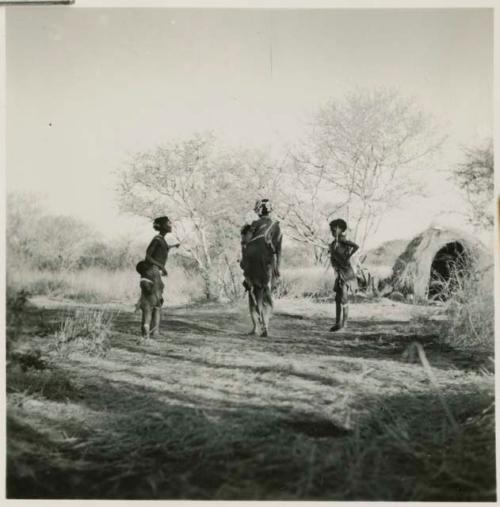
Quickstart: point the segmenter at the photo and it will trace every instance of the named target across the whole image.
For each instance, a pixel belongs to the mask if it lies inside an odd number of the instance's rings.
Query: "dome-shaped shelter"
[[[393,289],[404,294],[413,294],[416,300],[439,297],[443,284],[449,281],[452,283],[453,270],[455,266],[459,265],[461,269],[468,269],[473,261],[478,261],[483,265],[488,264],[488,254],[482,243],[472,236],[462,231],[435,227],[431,227],[420,234],[410,241],[404,251],[397,259],[393,267],[391,281]]]

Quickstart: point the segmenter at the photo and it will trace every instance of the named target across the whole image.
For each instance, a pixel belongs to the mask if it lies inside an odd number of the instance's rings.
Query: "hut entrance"
[[[466,265],[467,257],[466,252],[463,246],[460,242],[452,242],[447,244],[438,251],[432,261],[428,295],[429,299],[441,301],[447,300],[450,296],[458,287],[463,276]]]

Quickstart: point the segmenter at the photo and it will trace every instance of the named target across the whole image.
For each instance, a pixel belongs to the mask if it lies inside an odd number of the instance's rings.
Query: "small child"
[[[348,298],[349,292],[352,288],[352,284],[356,280],[356,276],[350,262],[350,258],[360,247],[353,242],[346,239],[345,234],[347,227],[346,222],[342,219],[337,219],[330,222],[330,229],[334,239],[330,246],[330,257],[332,266],[336,272],[336,278],[334,287],[336,308],[336,323],[329,331],[337,331],[346,326],[348,315]]]

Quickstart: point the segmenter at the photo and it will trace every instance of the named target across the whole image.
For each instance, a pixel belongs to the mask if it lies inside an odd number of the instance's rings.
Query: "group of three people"
[[[282,235],[279,222],[272,219],[272,207],[269,199],[261,199],[256,202],[254,210],[258,218],[247,224],[241,230],[242,257],[240,265],[243,271],[244,279],[243,284],[249,295],[250,314],[253,322],[252,334],[256,332],[257,324],[261,325],[262,335],[267,336],[267,327],[272,306],[272,298],[271,293],[280,277]],[[144,260],[138,263],[136,268],[140,275],[141,298],[136,306],[142,310],[142,320],[141,327],[143,336],[157,335],[159,331],[164,285],[161,277],[167,275],[166,264],[170,249],[179,247],[180,243],[169,246],[164,236],[172,231],[172,224],[167,215],[154,219],[153,227],[158,233],[148,246]],[[358,245],[346,238],[347,223],[342,219],[335,219],[329,224],[333,239],[329,247],[330,261],[337,275],[334,286],[336,309],[336,323],[329,331],[337,331],[345,327],[348,316],[348,305],[349,293],[356,276],[350,261],[352,255],[359,249]]]

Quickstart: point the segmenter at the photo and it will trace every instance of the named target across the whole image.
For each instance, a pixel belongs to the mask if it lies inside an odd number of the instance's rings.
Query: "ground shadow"
[[[38,429],[10,414],[8,419],[7,498],[100,499],[173,499],[280,500],[287,499],[374,500],[432,500],[437,501],[494,500],[495,473],[494,464],[494,426],[438,436],[446,417],[439,400],[433,393],[396,395],[373,400],[370,414],[360,421],[355,432],[337,426],[322,417],[273,406],[229,405],[198,408],[186,405],[186,401],[196,406],[197,398],[166,402],[160,399],[160,392],[125,382],[104,382],[87,377],[78,402],[105,416],[93,430],[79,434],[69,443],[54,440],[42,429],[54,424],[48,413],[45,424],[38,422]],[[465,393],[446,393],[446,402],[457,423],[466,428],[466,421],[492,400]],[[470,456],[471,443],[476,446],[476,452]],[[396,438],[398,429],[404,426],[404,432]]]
[[[166,403],[159,400],[157,391],[122,382],[89,382],[82,388],[83,398],[77,402],[106,415],[105,422],[92,433],[86,433],[70,445],[52,440],[45,432],[36,430],[14,416],[9,416],[8,439],[10,446],[8,451],[7,498],[127,499],[184,498],[192,499],[233,498],[257,499],[264,490],[264,496],[293,496],[295,484],[300,482],[308,457],[294,454],[293,450],[297,439],[316,432],[316,437],[347,435],[347,431],[337,428],[330,422],[318,417],[316,425],[311,414],[307,420],[304,414],[295,412],[291,409],[237,405],[237,411],[226,405],[201,409],[186,406],[183,402],[197,403],[195,398]],[[45,426],[53,426],[53,420],[47,415]],[[276,460],[283,466],[276,469]]]

